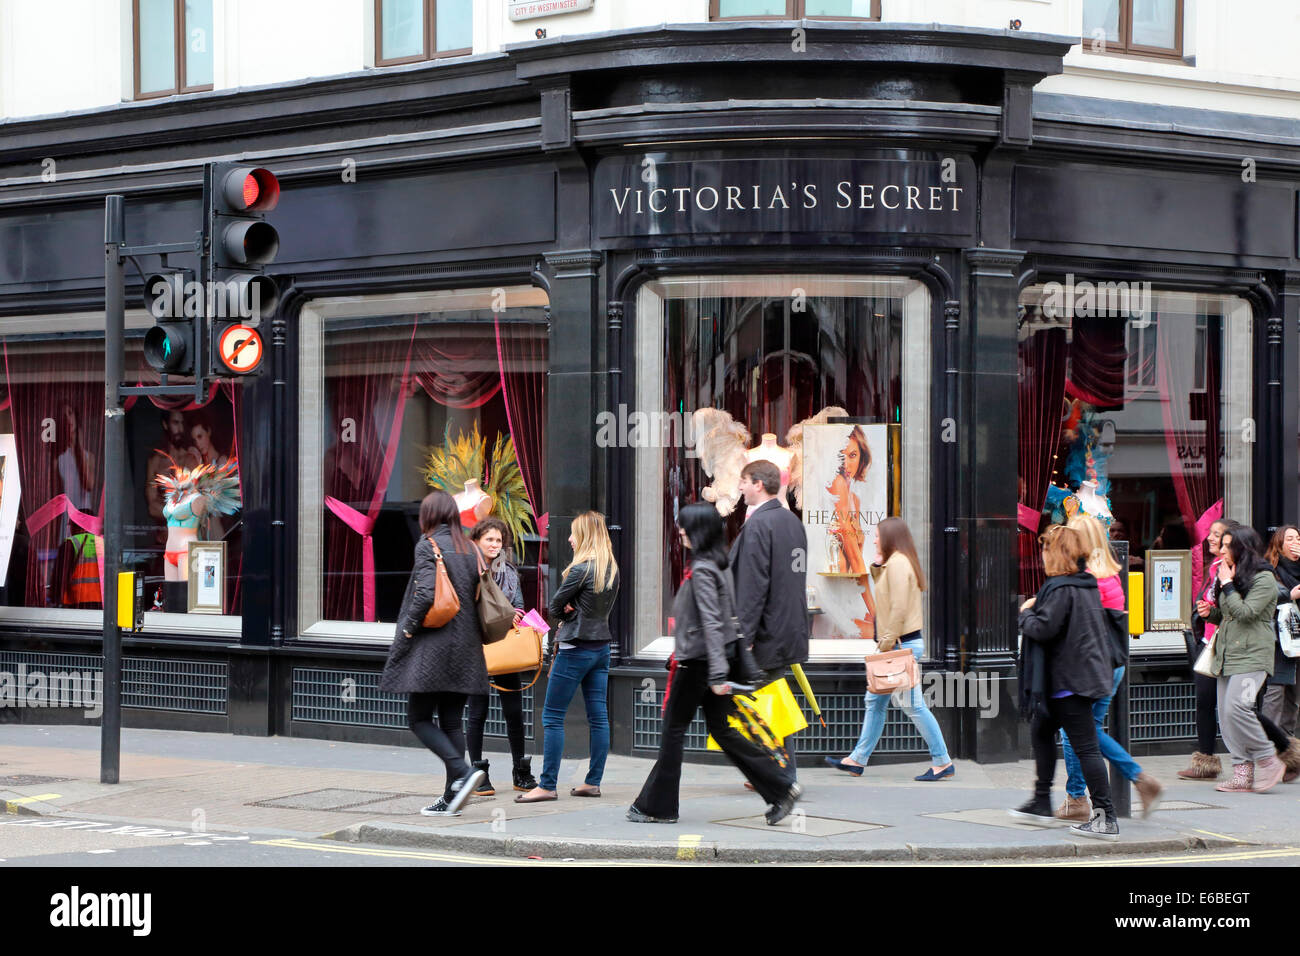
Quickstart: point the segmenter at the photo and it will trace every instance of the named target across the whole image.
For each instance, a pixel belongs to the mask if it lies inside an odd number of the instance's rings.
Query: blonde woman
[[[581,686],[590,733],[590,763],[584,784],[569,791],[575,797],[601,797],[600,785],[609,748],[609,728],[606,703],[611,639],[608,618],[618,592],[619,574],[604,518],[599,512],[589,511],[574,518],[569,539],[574,557],[563,573],[561,584],[548,605],[551,616],[562,622],[554,638],[557,644],[554,662],[549,675],[543,712],[543,768],[538,787],[516,797],[517,804],[557,800],[558,779],[564,743],[564,716],[576,691]]]
[[[1110,704],[1122,681],[1127,664],[1121,663],[1114,667],[1111,694],[1093,701],[1092,708],[1098,745],[1103,758],[1110,761],[1135,786],[1142,800],[1144,818],[1156,809],[1163,789],[1102,727]],[[1103,608],[1123,612],[1125,605],[1119,565],[1111,551],[1106,530],[1100,521],[1093,516],[1078,514],[1066,524],[1081,535],[1089,552],[1085,569],[1096,578]],[[1055,813],[1057,819],[1080,823],[1091,820],[1092,808],[1087,796],[1083,768],[1063,728],[1061,734],[1064,761],[1067,769],[1066,801]],[[1116,659],[1127,661],[1127,642],[1117,639],[1113,642]]]

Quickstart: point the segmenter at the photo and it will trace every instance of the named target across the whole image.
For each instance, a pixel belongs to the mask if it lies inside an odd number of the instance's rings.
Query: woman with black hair
[[[408,694],[408,725],[423,744],[443,761],[447,772],[443,796],[420,813],[430,816],[456,816],[485,774],[466,763],[462,715],[469,695],[488,695],[489,688],[476,601],[478,566],[474,550],[461,531],[460,513],[452,496],[443,491],[433,491],[423,499],[418,516],[422,535],[414,550],[414,566],[399,612],[396,632],[380,682],[380,690]],[[423,620],[436,599],[437,563],[442,563],[459,600],[459,611],[441,627],[426,628]]]
[[[1220,791],[1267,791],[1282,780],[1286,769],[1264,729],[1255,702],[1274,666],[1274,615],[1278,596],[1275,576],[1262,555],[1262,543],[1252,528],[1238,526],[1223,536],[1214,607],[1208,609],[1207,620],[1218,628],[1214,636],[1212,670],[1217,680],[1217,702],[1221,733],[1234,765],[1232,778],[1215,788]]]
[[[685,733],[698,708],[703,707],[707,729],[729,760],[742,772],[758,794],[771,805],[765,817],[771,826],[788,816],[801,793],[792,766],[780,767],[763,749],[732,727],[727,719],[738,713],[729,684],[758,678],[751,658],[741,645],[746,639],[736,627],[734,588],[729,571],[723,522],[714,505],[702,502],[687,505],[680,510],[677,525],[684,546],[693,552],[687,576],[673,603],[675,649],[666,698],[659,756],[637,798],[627,813],[627,820],[645,823],[677,823],[680,780]]]

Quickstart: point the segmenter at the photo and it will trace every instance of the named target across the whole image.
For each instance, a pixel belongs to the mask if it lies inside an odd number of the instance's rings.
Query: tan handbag
[[[529,684],[519,690],[531,688],[540,676],[542,665],[542,640],[540,632],[531,627],[512,627],[503,639],[484,646],[485,661],[488,675],[495,676],[535,669],[537,673]],[[509,690],[492,684],[499,691]]]
[[[436,562],[435,593],[434,600],[425,615],[422,623],[424,628],[431,629],[441,628],[455,617],[460,609],[460,600],[446,570],[442,554],[431,534],[428,539],[432,547]]]
[[[889,652],[865,656],[865,662],[868,690],[875,694],[890,694],[897,690],[904,690],[916,687],[920,679],[918,662],[910,649],[902,649]]]

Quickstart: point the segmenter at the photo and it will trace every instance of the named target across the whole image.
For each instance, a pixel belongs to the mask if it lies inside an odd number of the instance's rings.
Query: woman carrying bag
[[[1294,737],[1300,706],[1300,696],[1297,692],[1297,658],[1289,658],[1282,654],[1280,645],[1275,645],[1274,675],[1270,678],[1263,700],[1262,713],[1289,736]],[[1289,601],[1296,602],[1300,597],[1300,530],[1293,525],[1284,525],[1276,529],[1265,555]],[[1279,603],[1283,597],[1279,591]]]
[[[1214,754],[1218,733],[1217,710],[1217,683],[1212,677],[1193,671],[1196,700],[1195,718],[1196,722],[1197,750],[1193,753],[1190,766],[1177,772],[1179,778],[1192,780],[1215,780],[1222,774],[1221,760]],[[1215,627],[1206,621],[1213,600],[1217,572],[1222,559],[1221,544],[1223,535],[1238,524],[1231,519],[1219,519],[1212,523],[1206,538],[1207,548],[1212,559],[1196,602],[1197,612],[1193,615],[1192,626],[1193,642],[1189,652],[1193,668],[1197,658],[1214,635]]]
[[[919,664],[925,650],[922,632],[922,593],[926,585],[910,530],[901,518],[889,517],[879,523],[876,539],[876,563],[870,568],[875,584],[876,632],[879,651],[883,653],[900,648],[910,650]],[[955,774],[940,727],[924,701],[924,696],[918,683],[905,697],[906,702],[899,705],[925,739],[931,755],[931,767],[914,779],[927,782],[954,778]],[[860,777],[882,734],[891,694],[868,693],[866,697],[867,710],[860,737],[852,753],[843,759],[825,757],[825,764]]]
[[[423,499],[418,516],[422,535],[415,548],[414,566],[399,612],[396,632],[380,682],[382,691],[408,694],[408,726],[426,747],[443,761],[447,776],[443,796],[420,812],[428,816],[456,816],[484,775],[466,763],[462,716],[468,695],[486,695],[489,689],[476,598],[479,565],[473,547],[462,534],[458,510],[452,495],[436,490]],[[460,604],[454,615],[439,626],[428,626],[426,618],[432,610],[447,607],[449,587]]]
[[[739,717],[730,682],[751,684],[762,679],[736,622],[734,586],[728,568],[723,522],[713,503],[691,503],[680,510],[677,525],[684,546],[692,552],[688,575],[673,602],[675,668],[670,677],[659,755],[641,791],[626,815],[629,821],[643,823],[675,823],[678,819],[680,781],[685,734],[698,709],[703,707],[707,728],[732,764],[742,772],[758,794],[770,805],[765,818],[773,826],[789,815],[802,790],[794,780],[793,764],[781,768],[761,746],[745,737],[728,722],[730,717]]]
[[[1007,811],[1013,817],[1049,827],[1067,822],[1055,818],[1049,795],[1055,770],[1057,730],[1066,730],[1078,760],[1094,808],[1090,821],[1071,826],[1072,833],[1097,839],[1118,840],[1118,821],[1111,799],[1106,765],[1100,754],[1093,711],[1096,702],[1110,695],[1117,661],[1110,634],[1111,623],[1100,601],[1097,579],[1085,569],[1090,549],[1078,531],[1055,524],[1044,533],[1042,555],[1047,579],[1036,596],[1023,603],[1018,621],[1022,636],[1018,673],[1022,715],[1031,721],[1031,741],[1036,767],[1035,795],[1018,809]]]
[[[510,530],[499,518],[488,517],[478,522],[469,533],[470,540],[479,547],[495,582],[516,609],[514,624],[518,625],[525,607],[517,569],[507,557],[504,546]],[[497,675],[495,682],[501,689],[500,698],[513,764],[513,789],[525,793],[538,784],[531,772],[531,758],[526,755],[521,673]],[[475,768],[483,771],[484,777],[475,790],[475,796],[493,796],[496,792],[489,779],[489,761],[482,759],[484,731],[489,705],[489,695],[471,695],[469,699],[467,743],[470,759]]]
[[[543,713],[544,743],[543,769],[538,786],[516,797],[515,803],[531,803],[555,800],[564,742],[564,717],[577,688],[582,689],[590,737],[589,767],[584,784],[569,791],[573,797],[598,797],[609,746],[607,698],[611,632],[607,621],[619,589],[619,573],[603,515],[591,510],[574,518],[569,540],[574,556],[549,604],[550,615],[562,622],[554,638],[556,646],[548,680]]]
[[[1216,580],[1214,606],[1207,609],[1207,622],[1216,625],[1211,668],[1217,682],[1217,701],[1221,733],[1233,761],[1233,777],[1215,788],[1222,792],[1267,791],[1280,782],[1287,771],[1256,710],[1256,700],[1273,668],[1275,643],[1274,618],[1278,596],[1276,578],[1263,557],[1260,538],[1250,527],[1238,526],[1224,534]]]

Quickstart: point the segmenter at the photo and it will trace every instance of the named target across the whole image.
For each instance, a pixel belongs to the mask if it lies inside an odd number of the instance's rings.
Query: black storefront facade
[[[941,693],[939,718],[954,756],[1006,760],[1027,748],[1013,701],[1017,595],[1033,591],[1032,543],[1052,462],[1081,428],[1115,444],[1115,515],[1134,525],[1133,548],[1188,546],[1215,506],[1266,530],[1297,519],[1300,293],[1297,223],[1300,135],[1282,122],[1033,93],[1041,78],[1060,72],[1068,38],[951,28],[815,23],[792,45],[791,25],[723,23],[649,29],[541,42],[464,60],[0,124],[0,313],[18,463],[27,471],[38,429],[81,406],[31,384],[64,367],[45,354],[95,341],[93,314],[102,308],[102,196],[126,195],[129,241],[185,238],[196,227],[201,163],[220,157],[254,160],[280,175],[280,311],[265,325],[267,371],[213,397],[222,451],[238,454],[244,501],[226,617],[157,616],[127,641],[126,725],[410,744],[400,702],[375,689],[412,544],[411,515],[426,484],[428,446],[471,432],[509,436],[534,513],[523,552],[525,591],[539,600],[568,558],[569,521],[591,507],[607,514],[624,575],[609,700],[614,753],[649,753],[656,745],[668,631],[663,611],[682,569],[666,535],[674,509],[710,482],[678,431],[695,407],[722,406],[759,441],[835,404],[859,421],[894,427],[894,506],[914,527],[930,578],[925,670]],[[95,668],[99,652],[95,615],[42,578],[76,519],[39,511],[60,487],[82,513],[96,510],[93,478],[68,486],[85,442],[33,471],[17,537],[28,536],[25,572],[0,611],[0,660],[6,668]],[[1134,643],[1135,752],[1190,748],[1186,659],[1151,637]],[[861,725],[863,681],[855,640],[818,630],[808,672],[828,722],[801,735],[804,754],[848,752]],[[1155,321],[1129,316],[1109,346],[1050,311],[1052,294],[1090,287],[1150,294]],[[879,753],[919,758],[920,740],[895,710]],[[528,730],[539,753],[542,679],[532,695]],[[19,720],[84,720],[80,712],[24,710]],[[152,568],[142,495],[137,563]],[[575,700],[569,749],[582,754],[586,737]],[[152,436],[139,424],[137,480]],[[60,175],[42,179],[42,158],[54,156]]]

